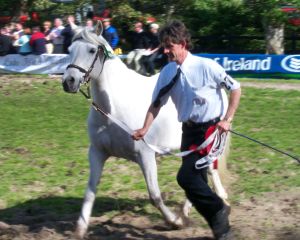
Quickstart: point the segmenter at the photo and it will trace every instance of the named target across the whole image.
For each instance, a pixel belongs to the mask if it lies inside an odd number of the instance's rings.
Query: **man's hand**
[[[143,128],[136,130],[133,132],[132,137],[135,140],[141,140],[145,136],[149,129],[153,121],[158,114],[159,112],[161,107],[154,107],[152,103],[149,107],[148,112],[147,110],[146,117],[144,123]]]
[[[135,140],[139,140],[143,139],[143,138],[146,134],[147,130],[146,132],[146,129],[142,128],[141,129],[135,130],[132,135],[132,138]]]
[[[229,131],[231,126],[231,122],[226,120],[223,120],[219,121],[216,125],[216,126],[220,132],[221,133]]]

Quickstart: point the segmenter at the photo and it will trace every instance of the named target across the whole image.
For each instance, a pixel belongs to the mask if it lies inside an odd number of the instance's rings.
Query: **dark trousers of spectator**
[[[212,190],[208,184],[207,177],[207,168],[199,169],[195,169],[195,162],[203,156],[198,152],[194,152],[182,158],[182,164],[177,175],[177,180],[179,185],[183,188],[185,192],[187,197],[190,201],[195,207],[198,212],[205,218],[208,223],[211,223],[212,218],[224,207],[224,203],[222,199],[214,192]],[[216,123],[199,125],[190,127],[184,123],[182,127],[182,136],[181,151],[189,150],[191,145],[200,146],[205,140],[205,134],[207,130],[210,126],[214,125]]]
[[[155,52],[149,56],[145,57],[144,63],[146,71],[151,75],[154,75],[155,73],[155,61],[159,54],[157,50],[156,52]]]
[[[52,44],[54,45],[53,54],[63,54],[64,53],[63,44]]]

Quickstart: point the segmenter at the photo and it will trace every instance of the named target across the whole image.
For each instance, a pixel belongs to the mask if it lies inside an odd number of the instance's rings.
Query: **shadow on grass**
[[[47,221],[62,221],[73,217],[77,218],[79,216],[83,200],[82,198],[62,197],[43,197],[24,202],[12,207],[0,210],[0,219],[10,224],[23,224],[30,221],[31,218],[33,223],[35,219],[40,223],[41,218]],[[145,211],[144,207],[150,204],[149,199],[118,199],[107,197],[98,197],[95,202],[93,210],[93,216],[100,216],[105,214],[111,211],[128,211],[134,213],[138,215],[149,215],[149,213]],[[159,216],[159,213],[151,213],[149,217],[152,215]]]
[[[51,197],[44,198],[39,198],[22,203],[12,207],[0,210],[0,220],[11,226],[21,225],[25,226],[26,230],[21,230],[21,233],[40,233],[43,229],[47,229],[69,239],[71,234],[75,231],[76,222],[80,213],[83,198]],[[149,213],[146,208],[150,203],[149,199],[118,199],[107,197],[98,197],[93,208],[93,217],[100,217],[113,211],[117,211],[120,215],[125,214],[139,216],[146,216],[153,222],[157,221],[157,223],[149,229],[143,228],[142,223],[140,228],[130,223],[132,222],[116,223],[111,220],[107,220],[104,222],[94,224],[90,226],[88,234],[88,239],[103,239],[98,237],[113,239],[127,239],[128,234],[136,239],[171,239],[163,235],[163,232],[173,230],[165,224],[161,224],[163,219],[158,210],[153,209],[154,212]],[[191,240],[195,239],[202,240],[211,239],[206,237],[202,238],[185,238]],[[173,206],[178,203],[168,201],[166,205]],[[10,236],[20,236],[20,232],[15,233],[11,233]],[[174,239],[182,239],[180,238],[171,238]]]

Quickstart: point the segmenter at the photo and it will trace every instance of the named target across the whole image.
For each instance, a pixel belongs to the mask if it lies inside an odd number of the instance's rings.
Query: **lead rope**
[[[206,167],[220,157],[225,147],[226,139],[227,134],[224,131],[221,135],[218,129],[216,129],[204,142],[195,149],[185,151],[177,153],[173,153],[170,148],[160,147],[162,146],[156,146],[149,143],[143,138],[143,142],[151,149],[156,152],[162,155],[171,155],[179,157],[183,157],[193,152],[202,150],[212,143],[213,143],[211,148],[208,154],[204,157],[200,159],[195,163],[195,168],[200,169]],[[111,114],[104,111],[94,102],[92,102],[92,106],[96,111],[101,113],[126,132],[130,135],[132,135],[134,131],[128,127],[125,123],[116,118]]]
[[[225,148],[226,142],[227,132],[220,133],[218,129],[216,129],[214,133],[216,133],[210,150],[207,155],[196,161],[195,166],[196,169],[201,169],[207,167],[218,159],[222,154]]]

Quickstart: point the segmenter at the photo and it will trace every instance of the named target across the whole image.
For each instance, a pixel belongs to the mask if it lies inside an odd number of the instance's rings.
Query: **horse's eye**
[[[92,48],[92,50],[91,48],[89,52],[93,54],[96,52],[96,49]]]

